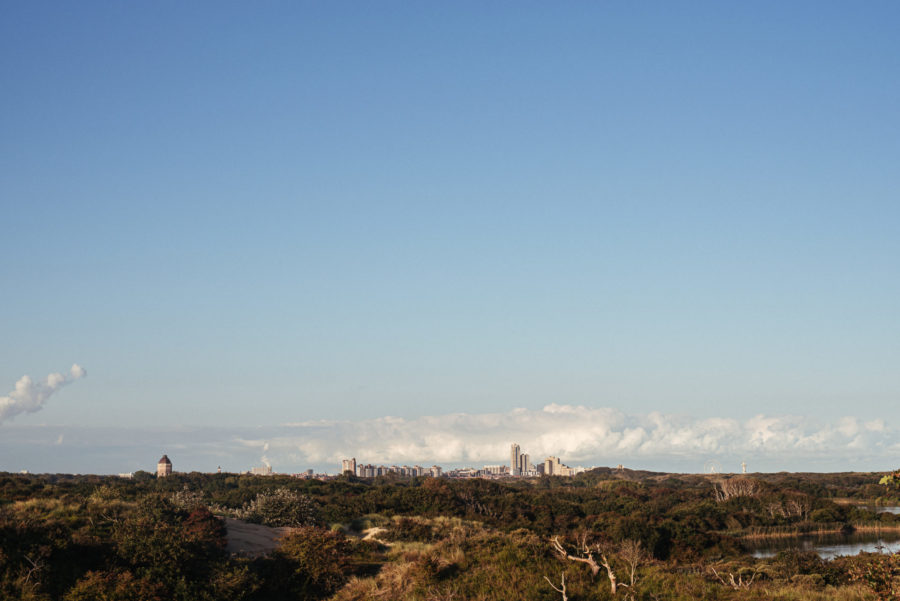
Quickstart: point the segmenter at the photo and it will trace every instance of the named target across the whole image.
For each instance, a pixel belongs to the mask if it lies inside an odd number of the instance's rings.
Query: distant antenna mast
[[[747,465],[745,461],[742,461],[741,465],[742,469],[742,473],[745,474],[747,473]]]

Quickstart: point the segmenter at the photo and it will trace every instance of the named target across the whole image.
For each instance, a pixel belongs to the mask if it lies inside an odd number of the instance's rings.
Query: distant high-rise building
[[[164,477],[172,474],[172,464],[168,457],[164,454],[158,462],[157,467],[157,477]]]
[[[561,461],[558,457],[550,456],[545,460],[544,467],[544,475],[553,476],[575,476],[576,470],[561,463]]]
[[[351,474],[355,475],[357,471],[356,459],[354,458],[342,460],[342,469],[341,473],[343,474],[349,471]]]
[[[521,469],[521,449],[519,445],[513,442],[511,446],[510,471],[510,475],[515,476],[519,476],[521,473],[520,467]]]

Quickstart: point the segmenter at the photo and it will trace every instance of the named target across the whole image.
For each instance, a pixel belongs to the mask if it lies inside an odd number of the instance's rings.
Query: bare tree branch
[[[628,586],[633,589],[637,580],[636,575],[637,568],[647,559],[647,554],[643,548],[641,542],[630,539],[626,539],[622,543],[620,547],[619,557],[627,564],[629,571],[630,584]]]
[[[759,568],[755,568],[749,580],[744,581],[742,572],[737,573],[739,578],[735,579],[735,574],[730,572],[726,575],[728,576],[728,581],[725,580],[714,567],[710,566],[710,570],[720,583],[735,590],[748,590],[761,572]]]
[[[565,572],[562,572],[561,577],[561,588],[557,588],[545,575],[544,578],[553,589],[558,592],[562,594],[562,601],[569,601],[566,593]]]
[[[589,548],[582,539],[582,547],[584,556],[578,556],[569,554],[559,541],[557,536],[552,539],[554,548],[563,558],[574,561],[585,563],[589,565],[591,569],[592,577],[596,575],[600,570],[600,566],[593,557],[593,556]]]
[[[592,579],[600,570],[601,566],[606,569],[611,589],[612,594],[615,595],[619,585],[614,571],[605,553],[601,552],[598,545],[587,545],[586,535],[583,535],[580,542],[580,549],[581,555],[573,555],[567,552],[560,542],[557,536],[552,539],[553,547],[562,558],[569,560],[587,564],[591,568]],[[600,558],[600,563],[594,558],[594,553],[598,553]]]
[[[34,573],[40,571],[44,567],[44,563],[40,560],[36,561],[31,559],[27,554],[22,556],[30,563],[32,567],[27,571],[24,582],[27,584]]]
[[[726,479],[713,484],[715,495],[717,502],[724,502],[730,499],[745,496],[754,497],[760,492],[760,483],[756,480],[750,478],[740,477]]]

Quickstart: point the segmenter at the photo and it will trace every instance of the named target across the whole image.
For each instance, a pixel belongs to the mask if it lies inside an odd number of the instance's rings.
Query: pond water
[[[881,532],[858,532],[850,534],[807,535],[787,538],[748,540],[743,542],[753,556],[762,558],[771,557],[784,550],[793,549],[799,549],[803,551],[814,551],[824,559],[829,559],[839,556],[848,556],[855,555],[861,552],[900,552],[900,532],[892,531]]]
[[[886,506],[882,505],[866,504],[859,504],[851,503],[851,505],[876,513],[885,513],[900,514],[900,506]]]

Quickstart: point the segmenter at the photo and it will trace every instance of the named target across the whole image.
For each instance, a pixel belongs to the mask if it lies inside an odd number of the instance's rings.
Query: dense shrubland
[[[366,482],[349,476],[327,481],[225,474],[178,474],[161,479],[140,472],[132,481],[109,477],[0,474],[0,599],[143,600],[395,599],[413,601],[477,599],[561,599],[563,577],[567,599],[887,599],[900,580],[900,563],[891,556],[873,555],[825,561],[812,554],[787,551],[765,561],[746,555],[741,543],[744,536],[871,526],[900,527],[897,515],[874,513],[845,500],[869,500],[890,495],[873,474],[775,474],[718,478],[597,470],[577,477],[511,481],[382,478]],[[262,524],[295,528],[272,554],[254,559],[228,554],[222,515]]]

